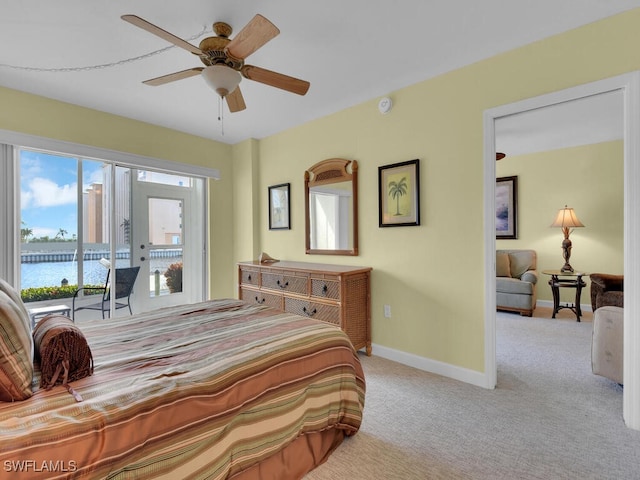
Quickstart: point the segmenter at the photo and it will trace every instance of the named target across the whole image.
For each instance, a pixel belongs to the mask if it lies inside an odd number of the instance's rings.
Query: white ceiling
[[[510,156],[549,151],[558,149],[622,139],[624,123],[623,110],[623,95],[621,91],[614,91],[504,117],[497,119],[495,125],[496,151],[505,153]]]
[[[38,0],[20,1],[0,0],[0,85],[171,128],[231,144],[249,138],[261,138],[329,114],[451,70],[537,40],[639,6],[640,0],[432,0],[327,0],[320,2],[299,0],[245,1],[187,0],[160,3],[156,0],[90,2],[86,0]],[[218,99],[199,76],[157,87],[142,85],[143,80],[201,65],[199,59],[182,49],[172,47],[164,41],[119,19],[121,14],[135,14],[196,45],[203,38],[211,35],[211,23],[224,20],[238,31],[258,12],[278,26],[282,33],[248,58],[247,63],[311,81],[311,89],[302,97],[245,79],[240,83],[248,109],[231,115],[225,108],[223,137],[218,117]]]

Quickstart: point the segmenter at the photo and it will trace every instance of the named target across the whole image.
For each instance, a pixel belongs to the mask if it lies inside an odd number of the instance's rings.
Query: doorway
[[[632,319],[638,318],[640,303],[638,299],[640,274],[640,203],[634,186],[640,184],[640,72],[624,75],[487,110],[484,116],[485,143],[484,152],[484,185],[485,283],[485,379],[487,388],[495,388],[497,380],[496,349],[495,249],[495,183],[496,173],[495,122],[499,118],[608,92],[620,90],[624,98],[624,239],[625,263],[624,267],[626,298],[625,306],[624,371],[623,416],[628,427],[640,430],[640,329]]]
[[[135,290],[132,300],[136,311],[143,312],[172,305],[198,302],[204,299],[204,249],[203,212],[199,205],[204,205],[203,194],[203,181],[197,178],[142,170],[132,170],[132,216],[134,220],[131,227],[132,243],[132,265],[140,267],[140,287]]]

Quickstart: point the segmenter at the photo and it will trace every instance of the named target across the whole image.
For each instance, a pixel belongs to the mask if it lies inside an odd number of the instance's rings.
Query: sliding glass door
[[[69,297],[81,284],[104,284],[104,277],[88,258],[86,265],[83,253],[85,247],[89,252],[102,249],[108,251],[109,247],[103,240],[102,226],[96,217],[102,213],[102,184],[103,166],[100,162],[86,161],[70,156],[24,149],[18,150],[20,179],[20,287],[24,301],[28,303]],[[86,225],[86,239],[92,244],[84,245],[82,225]]]
[[[110,268],[141,266],[140,272],[135,284],[132,305],[134,313],[174,304],[198,301],[204,299],[204,183],[202,179],[119,166],[111,162],[26,149],[17,149],[20,186],[20,255],[19,286],[25,302],[34,304],[51,303],[70,303],[70,298],[80,286],[104,286]],[[80,295],[78,304],[94,303],[100,299],[94,295]],[[101,318],[101,312],[79,311],[81,317]],[[128,308],[114,313],[128,315]]]

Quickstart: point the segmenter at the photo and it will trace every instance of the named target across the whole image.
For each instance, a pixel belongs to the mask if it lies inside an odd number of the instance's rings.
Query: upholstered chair
[[[609,305],[612,306],[623,307],[624,275],[617,275],[598,273],[593,273],[590,275],[591,285],[591,301],[593,313],[598,308]]]
[[[535,250],[496,250],[496,295],[497,309],[502,310],[519,312],[523,316],[532,316],[533,312],[536,307],[537,298],[536,285],[538,280],[537,263],[537,254]]]
[[[594,314],[593,321],[592,344],[591,354],[592,372],[597,375],[605,377],[621,385],[623,384],[623,327],[624,309],[616,306],[605,305],[597,309]]]

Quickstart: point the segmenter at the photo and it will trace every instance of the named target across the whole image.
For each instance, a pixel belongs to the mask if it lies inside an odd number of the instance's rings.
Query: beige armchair
[[[536,285],[538,280],[537,263],[537,254],[535,250],[496,250],[496,301],[498,310],[513,311],[518,312],[524,316],[531,316],[536,307],[537,298]]]
[[[591,356],[592,372],[597,375],[603,376],[621,385],[623,384],[623,308],[615,306],[602,306],[595,311],[593,319],[592,346]]]

